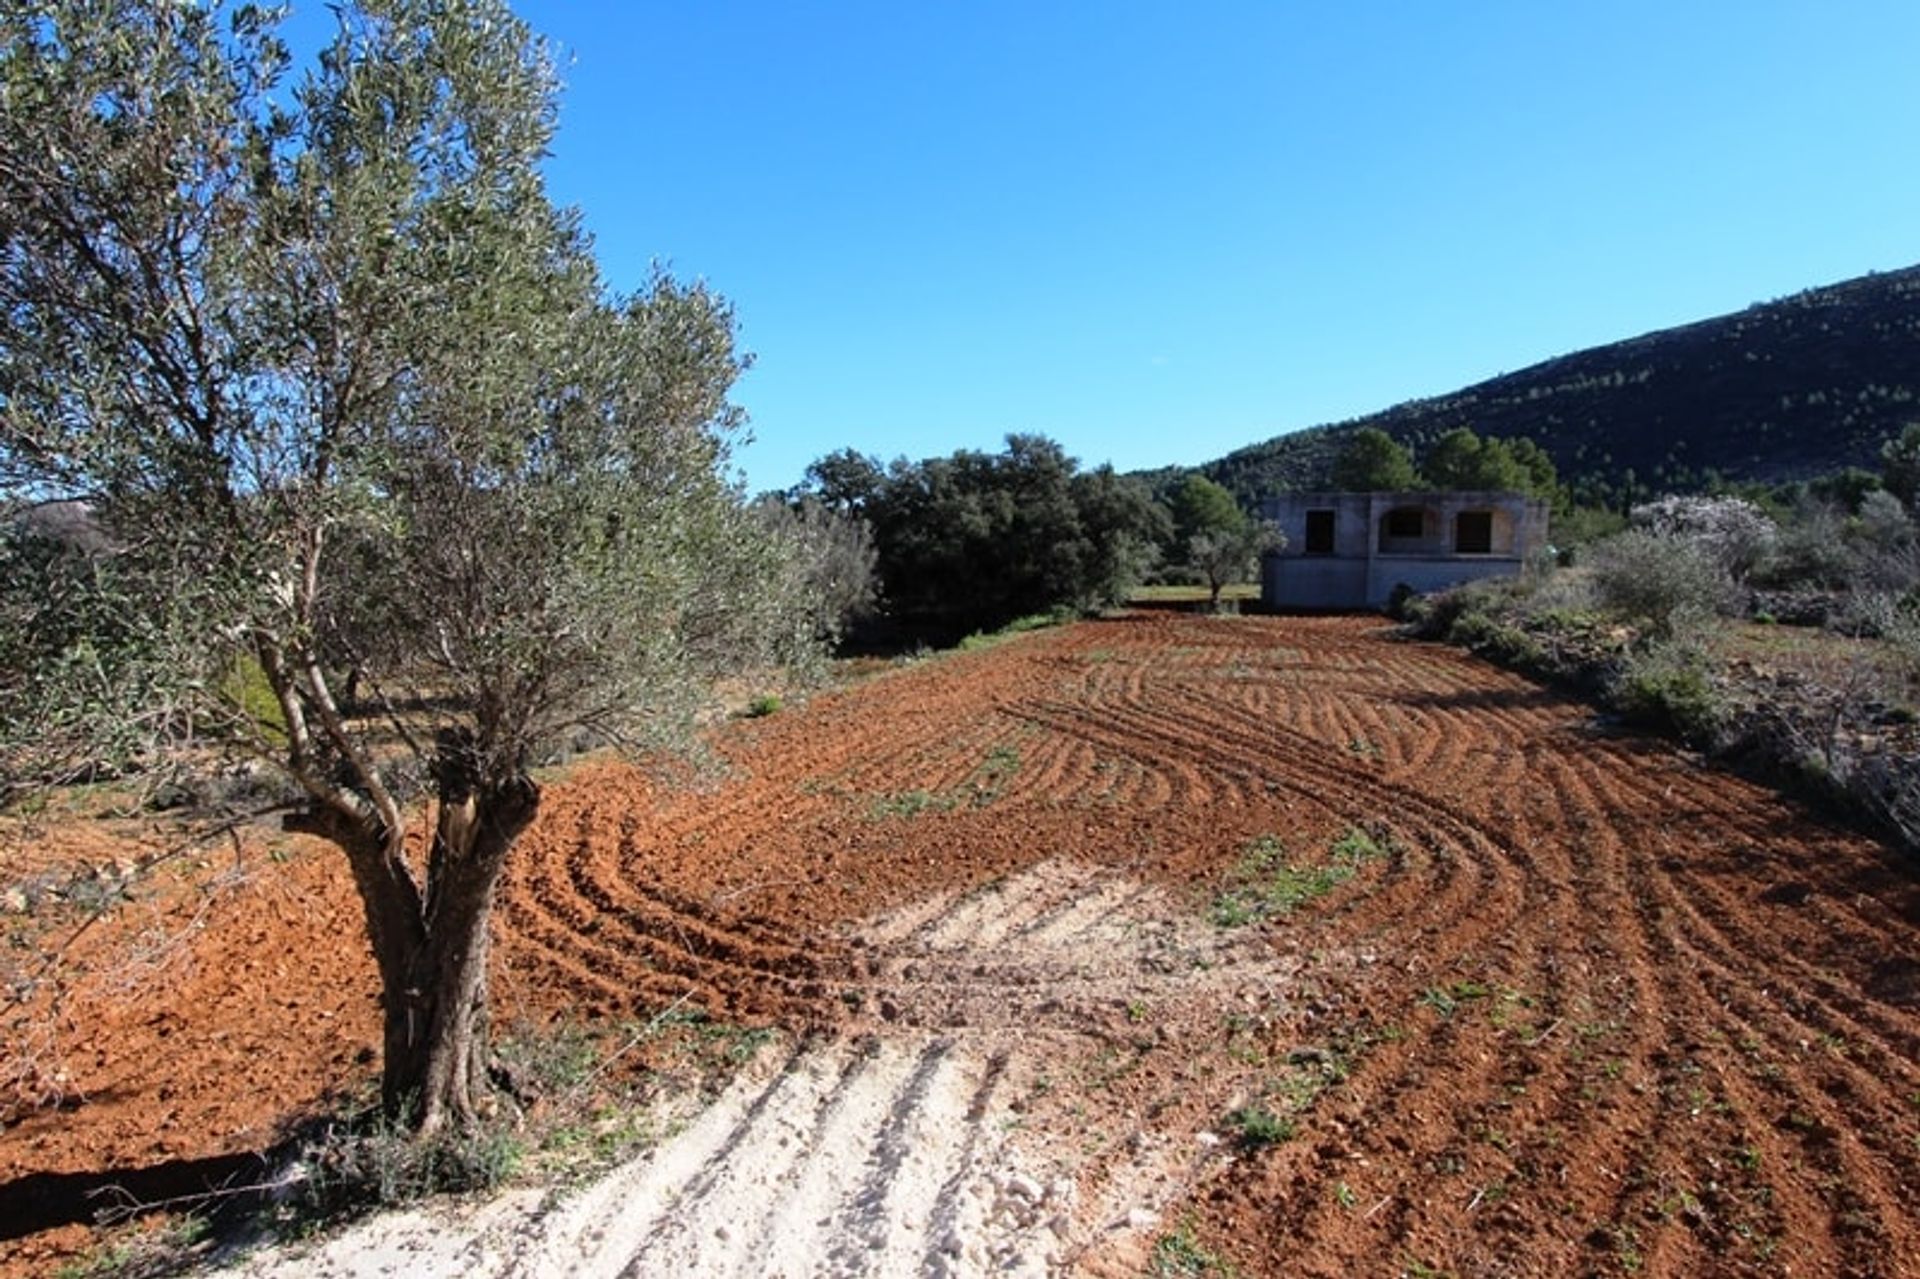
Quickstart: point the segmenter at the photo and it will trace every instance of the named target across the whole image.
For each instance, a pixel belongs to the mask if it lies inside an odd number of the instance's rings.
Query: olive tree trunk
[[[381,982],[384,1027],[382,1097],[385,1114],[427,1135],[449,1124],[461,1126],[492,1113],[487,1008],[487,976],[491,917],[497,888],[509,851],[536,815],[541,791],[522,771],[496,782],[479,778],[470,753],[444,745],[435,762],[437,815],[423,895],[405,859],[404,829],[343,832],[332,822],[318,828],[344,846],[362,903]]]

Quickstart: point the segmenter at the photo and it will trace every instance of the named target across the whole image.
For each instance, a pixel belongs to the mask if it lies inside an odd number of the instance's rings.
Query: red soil
[[[719,1019],[796,1026],[964,1021],[995,1005],[1039,1027],[1052,1015],[1126,1068],[1079,1074],[1081,1097],[1036,1096],[1037,1123],[1084,1103],[1139,1132],[1186,1134],[1221,1126],[1228,1098],[1278,1097],[1299,1062],[1338,1061],[1313,1091],[1292,1094],[1293,1139],[1196,1165],[1169,1223],[1250,1274],[1920,1274],[1920,908],[1913,872],[1879,846],[1660,744],[1596,727],[1587,709],[1449,649],[1395,641],[1370,620],[1127,616],[906,667],[716,736],[723,768],[704,785],[671,787],[623,765],[589,764],[553,784],[514,864],[498,918],[497,1017],[640,1017],[686,995]],[[163,1174],[263,1148],[282,1121],[371,1076],[378,1033],[374,986],[347,877],[324,847],[263,839],[223,858],[227,888],[155,891],[77,943],[55,1038],[12,1041],[0,1080],[32,1073],[61,1104],[18,1115],[0,1135],[0,1272],[33,1274],[86,1242],[80,1224],[23,1234],[8,1221],[86,1220],[82,1190],[115,1178],[137,1192]],[[987,997],[916,1001],[871,921],[982,889],[1048,861],[1155,887],[1203,914],[1252,841],[1270,835],[1304,858],[1355,825],[1370,828],[1390,851],[1323,896],[1251,928],[1294,980],[1259,1008],[1229,1015],[1202,999],[1163,1009],[1057,1009],[1014,976],[973,970]],[[1151,1238],[1085,1248],[1086,1273],[1139,1274]],[[1080,1174],[1094,1184],[1117,1156],[1094,1152]]]

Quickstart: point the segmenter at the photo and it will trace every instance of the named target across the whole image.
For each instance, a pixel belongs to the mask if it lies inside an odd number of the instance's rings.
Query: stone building
[[[1401,584],[1423,593],[1482,578],[1515,574],[1546,545],[1548,510],[1546,502],[1517,492],[1408,491],[1363,493],[1289,493],[1264,501],[1260,514],[1278,525],[1287,540],[1282,549],[1267,556],[1262,565],[1262,603],[1269,609],[1381,608]]]

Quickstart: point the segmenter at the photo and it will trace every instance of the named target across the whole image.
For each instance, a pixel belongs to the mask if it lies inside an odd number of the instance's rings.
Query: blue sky
[[[1008,431],[1044,432],[1089,466],[1197,463],[1280,433],[1448,390],[1564,352],[1715,314],[1821,283],[1919,262],[1920,3],[1667,0],[1321,3],[699,0],[516,0],[516,9],[563,50],[567,88],[549,174],[554,197],[582,209],[613,283],[635,288],[656,258],[730,297],[757,365],[737,388],[756,439],[737,456],[752,489],[789,486],[818,455],[847,446],[887,458],[996,447]]]

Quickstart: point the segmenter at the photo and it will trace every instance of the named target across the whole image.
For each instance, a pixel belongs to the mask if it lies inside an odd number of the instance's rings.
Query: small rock
[[[1127,1215],[1127,1223],[1130,1228],[1137,1230],[1144,1230],[1149,1229],[1157,1225],[1161,1218],[1161,1214],[1154,1210],[1142,1207],[1131,1209]]]
[[[1042,1197],[1042,1189],[1036,1180],[1017,1172],[1008,1177],[1005,1186],[1008,1193],[1029,1203],[1038,1202]]]
[[[1222,1138],[1214,1132],[1203,1130],[1195,1134],[1195,1141],[1204,1148],[1214,1148],[1222,1144]]]
[[[0,910],[10,914],[26,914],[30,908],[30,903],[23,889],[16,887],[10,887],[0,894]]]

